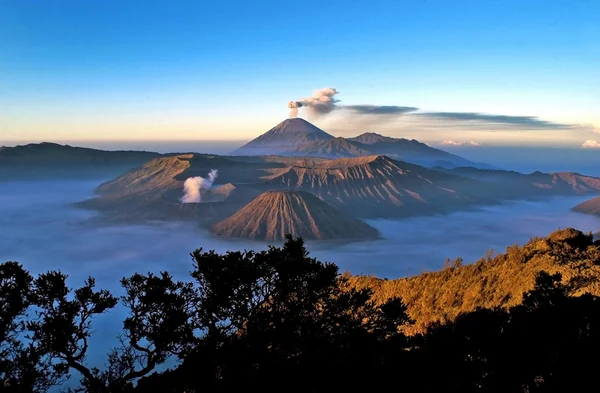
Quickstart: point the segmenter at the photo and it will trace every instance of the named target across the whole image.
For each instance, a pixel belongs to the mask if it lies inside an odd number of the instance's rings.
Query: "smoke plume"
[[[419,109],[414,107],[387,105],[386,106],[374,105],[336,105],[341,101],[333,97],[340,92],[331,87],[314,91],[312,96],[301,100],[288,102],[288,107],[290,110],[290,118],[298,117],[299,109],[305,107],[311,117],[327,114],[335,110],[345,110],[356,115],[362,115],[375,117],[390,116],[399,116],[411,112],[417,111]]]
[[[201,190],[209,190],[212,186],[217,177],[218,173],[217,169],[212,169],[209,173],[207,179],[200,176],[195,177],[191,177],[185,180],[184,185],[184,196],[179,200],[183,203],[200,203],[201,199]]]
[[[329,113],[335,109],[335,104],[340,101],[333,97],[339,92],[334,88],[329,87],[314,91],[312,96],[296,101],[291,101],[287,104],[290,109],[290,118],[297,117],[299,108],[305,107],[311,115],[320,115]]]

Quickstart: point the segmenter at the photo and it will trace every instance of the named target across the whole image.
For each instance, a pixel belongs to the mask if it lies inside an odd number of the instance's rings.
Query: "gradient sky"
[[[556,1],[377,1],[223,1],[3,0],[0,4],[0,142],[23,141],[148,140],[250,140],[287,117],[287,101],[309,96],[314,89],[330,86],[336,88],[342,104],[398,105],[419,108],[418,112],[383,119],[340,113],[311,120],[335,135],[346,136],[370,131],[418,139],[432,144],[531,145],[600,147],[600,2],[596,0]]]

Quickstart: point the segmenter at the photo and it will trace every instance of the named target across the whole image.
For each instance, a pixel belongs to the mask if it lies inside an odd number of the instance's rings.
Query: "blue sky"
[[[288,117],[287,102],[309,96],[315,88],[336,87],[341,104],[397,105],[419,108],[419,112],[383,119],[342,113],[310,119],[333,134],[344,136],[370,131],[418,139],[430,143],[500,145],[547,145],[575,147],[600,141],[600,28],[597,18],[600,13],[600,2],[593,0],[569,1],[304,1],[300,2],[264,1],[111,1],[5,0],[0,3],[0,141],[169,140],[248,140]]]

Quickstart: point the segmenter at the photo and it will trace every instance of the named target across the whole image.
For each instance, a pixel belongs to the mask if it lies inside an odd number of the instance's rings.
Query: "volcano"
[[[293,118],[285,120],[232,153],[236,156],[252,156],[269,155],[334,158],[349,157],[359,157],[377,155],[385,155],[395,159],[427,167],[440,167],[449,169],[457,167],[472,167],[484,169],[495,169],[486,164],[472,162],[456,155],[431,147],[418,141],[401,138],[393,138],[370,132],[351,138],[335,137],[331,135],[302,118]]]
[[[236,150],[233,154],[240,155],[257,155],[281,153],[294,150],[297,146],[326,141],[334,139],[334,137],[304,119],[298,118],[292,118],[283,121],[268,131]]]
[[[360,240],[377,238],[379,233],[376,229],[358,219],[346,216],[335,208],[312,194],[302,191],[268,191],[263,193],[230,217],[220,222],[212,227],[213,233],[219,236],[248,238],[257,240],[280,241],[289,233],[296,237],[314,240]]]

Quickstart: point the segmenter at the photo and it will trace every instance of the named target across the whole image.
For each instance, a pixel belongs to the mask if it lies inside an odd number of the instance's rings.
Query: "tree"
[[[82,374],[81,387],[75,391],[98,392],[123,392],[132,390],[134,381],[147,374],[173,354],[178,353],[193,342],[193,333],[191,329],[192,306],[195,296],[190,283],[174,282],[168,274],[142,276],[138,274],[121,281],[126,293],[121,299],[123,306],[129,309],[129,315],[124,322],[120,345],[109,352],[106,369],[102,370],[85,364],[94,317],[116,307],[118,300],[108,290],[95,290],[95,280],[90,277],[81,288],[73,290],[66,285],[67,275],[53,270],[34,279],[18,264],[9,262],[0,265],[0,289],[2,306],[0,359],[0,375],[5,383],[2,390],[24,392],[42,392],[68,378],[70,369]]]
[[[27,336],[27,319],[31,304],[31,298],[33,278],[21,265],[15,262],[7,262],[0,265],[0,391],[11,392],[45,392],[52,386],[64,380],[68,370],[61,364],[55,364],[45,350]]]
[[[197,346],[184,357],[183,364],[176,370],[140,382],[140,389],[155,387],[162,382],[162,391],[195,392],[216,389],[231,390],[241,383],[247,386],[259,386],[262,391],[280,390],[280,381],[286,380],[286,390],[299,391],[316,391],[315,386],[326,388],[328,383],[339,387],[342,380],[341,376],[358,372],[381,371],[382,359],[378,358],[381,343],[396,340],[405,343],[398,327],[409,322],[404,305],[397,298],[377,307],[371,300],[371,293],[367,290],[358,291],[349,287],[334,264],[320,262],[308,256],[302,239],[292,239],[289,235],[282,248],[272,247],[265,251],[229,252],[223,255],[198,249],[192,255],[195,267],[191,275],[195,279],[198,292],[197,324],[204,328],[205,333]]]

